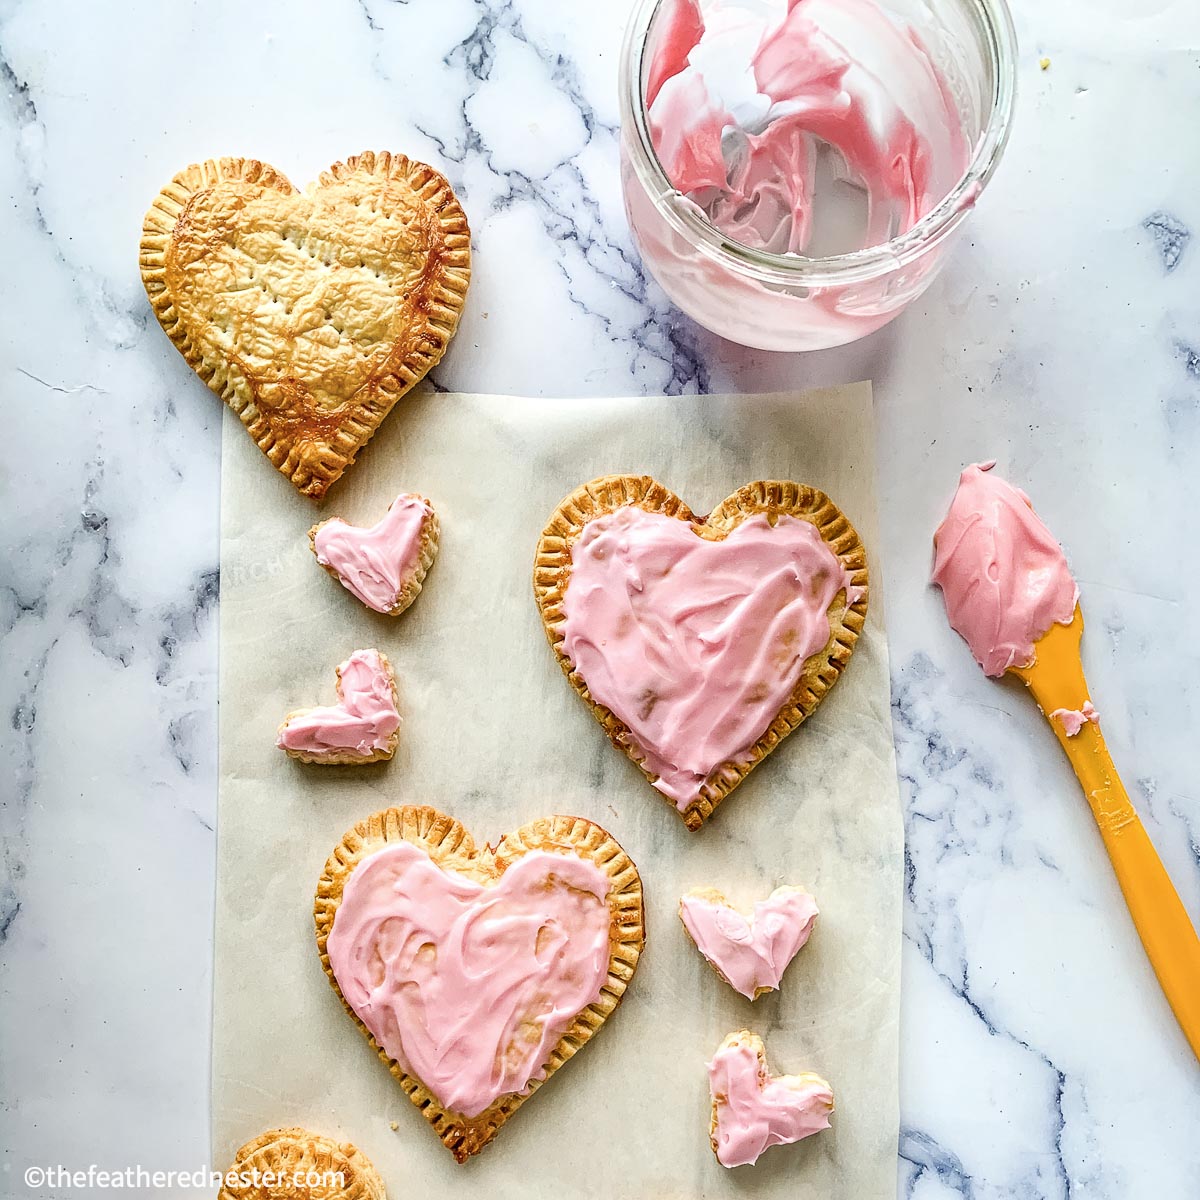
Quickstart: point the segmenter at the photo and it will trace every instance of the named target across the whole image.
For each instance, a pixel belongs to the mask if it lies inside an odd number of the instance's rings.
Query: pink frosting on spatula
[[[327,942],[330,966],[343,997],[388,1055],[426,1086],[445,1108],[475,1118],[502,1095],[522,1092],[532,1079],[541,1078],[555,1044],[583,1009],[598,999],[607,976],[610,953],[609,879],[599,867],[576,855],[534,851],[514,861],[491,887],[439,867],[418,846],[400,841],[361,860],[347,880]]]
[[[1029,666],[1035,658],[1034,644],[1055,622],[1066,625],[1072,621],[1079,594],[1060,545],[1036,514],[1026,494],[993,473],[994,461],[965,467],[946,518],[936,531],[932,581],[941,588],[950,625],[961,635],[988,676],[1001,676],[1008,668]]]
[[[627,505],[588,523],[572,547],[572,570],[564,598],[563,652],[585,680],[592,699],[610,709],[627,727],[648,771],[658,776],[654,785],[684,811],[698,796],[709,775],[723,762],[743,762],[791,694],[808,659],[824,649],[831,635],[828,611],[838,593],[845,590],[850,604],[858,597],[846,570],[811,522],[782,514],[773,526],[763,513],[747,518],[721,541],[700,537],[686,521]]]

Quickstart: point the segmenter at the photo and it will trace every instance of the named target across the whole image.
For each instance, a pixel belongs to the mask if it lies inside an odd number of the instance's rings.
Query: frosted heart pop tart
[[[941,588],[950,624],[961,634],[984,671],[992,677],[1011,671],[1027,684],[1069,758],[1087,796],[1136,927],[1165,994],[1194,1052],[1200,1057],[1200,940],[1121,782],[1106,747],[1084,677],[1079,652],[1083,623],[1078,589],[1060,545],[1034,511],[1027,496],[994,473],[994,461],[964,468],[949,513],[935,534],[933,582]]]
[[[791,481],[759,481],[742,486],[706,516],[694,515],[682,499],[649,476],[611,475],[583,484],[559,503],[542,534],[535,559],[534,588],[548,640],[564,673],[618,747],[631,759],[691,830],[699,829],[725,797],[814,711],[845,669],[863,626],[869,597],[866,553],[850,521],[823,492]]]

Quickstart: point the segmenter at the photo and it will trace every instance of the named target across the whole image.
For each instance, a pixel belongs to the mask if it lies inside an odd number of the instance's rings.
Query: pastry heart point
[[[326,865],[316,898],[317,941],[329,978],[352,1016],[459,1162],[485,1146],[514,1111],[596,1032],[616,1006],[636,966],[644,940],[640,884],[635,867],[607,832],[581,818],[555,817],[534,823],[502,839],[497,847],[477,850],[461,824],[431,808],[405,807],[376,814],[349,832]]]
[[[712,1107],[710,1142],[718,1160],[725,1168],[753,1164],[769,1147],[797,1142],[829,1127],[834,1105],[833,1090],[824,1079],[812,1073],[775,1077],[769,1072],[762,1039],[746,1030],[728,1035],[708,1065]]]
[[[706,518],[695,518],[676,496],[646,477],[618,476],[596,480],[565,499],[543,533],[535,570],[535,589],[550,642],[571,682],[584,695],[616,745],[627,753],[692,828],[698,828],[724,796],[815,708],[848,661],[866,612],[866,561],[855,531],[826,496],[798,484],[766,482],[747,485]]]
[[[810,937],[819,913],[814,897],[800,888],[785,886],[777,889],[767,898],[756,902],[749,917],[730,905],[722,894],[710,888],[695,889],[681,898],[679,911],[682,923],[700,952],[725,982],[750,1000],[778,988],[785,970]]]
[[[317,561],[363,604],[374,611],[395,616],[403,612],[419,594],[426,574],[436,555],[438,544],[438,521],[432,506],[424,497],[405,493],[397,497],[380,520],[370,527],[353,526],[339,517],[316,524],[310,531],[310,544]]]
[[[306,762],[329,764],[365,763],[391,758],[396,747],[401,719],[399,714],[393,673],[388,659],[378,649],[358,650],[337,668],[337,702],[333,705],[293,711],[286,716],[278,731],[276,744],[291,756]]]

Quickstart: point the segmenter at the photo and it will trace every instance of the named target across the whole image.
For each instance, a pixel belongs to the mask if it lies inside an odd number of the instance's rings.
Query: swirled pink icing
[[[475,1118],[503,1095],[522,1092],[532,1080],[541,1078],[555,1044],[583,1009],[598,999],[607,976],[610,953],[609,879],[599,867],[576,855],[533,851],[514,861],[490,887],[436,865],[422,848],[401,841],[363,858],[347,879],[327,943],[330,966],[343,997],[387,1054],[426,1086],[445,1108]]]
[[[1060,545],[1034,511],[1026,494],[993,473],[994,461],[965,467],[947,516],[936,531],[932,581],[941,588],[949,622],[965,641],[988,676],[1000,676],[1007,668],[1029,666],[1035,659],[1034,643],[1055,623],[1070,624],[1080,595]]]
[[[832,1090],[827,1082],[813,1074],[772,1078],[763,1056],[763,1043],[757,1036],[743,1032],[728,1036],[707,1066],[715,1118],[713,1141],[719,1163],[727,1167],[754,1164],[765,1150],[776,1145],[792,1143],[829,1128],[833,1102]]]
[[[1080,710],[1061,708],[1053,710],[1050,714],[1051,719],[1056,719],[1060,722],[1067,737],[1076,737],[1087,723],[1099,724],[1099,714],[1090,701],[1085,701]]]
[[[433,511],[425,500],[416,495],[401,494],[392,503],[383,517],[372,526],[364,528],[351,525],[340,518],[333,518],[319,526],[313,536],[313,549],[319,563],[335,572],[344,587],[369,608],[382,613],[390,613],[419,564],[422,532]]]
[[[277,745],[281,748],[316,756],[353,753],[369,757],[376,751],[385,750],[402,720],[396,707],[392,671],[377,650],[359,650],[338,667],[338,701],[335,705],[315,707],[289,716],[278,732]]]
[[[818,916],[818,909],[813,896],[796,887],[780,887],[764,900],[756,901],[750,918],[704,889],[684,895],[680,902],[680,920],[701,953],[734,989],[753,1001],[762,990],[773,990],[779,987],[784,971],[810,936]]]
[[[832,633],[827,610],[843,589],[852,604],[858,595],[846,570],[811,522],[781,514],[773,526],[764,513],[747,518],[720,541],[700,536],[687,521],[627,505],[588,522],[572,547],[572,568],[563,600],[563,653],[585,681],[593,700],[609,709],[624,724],[646,770],[658,777],[653,785],[684,811],[698,796],[709,775],[724,762],[747,762],[750,750],[791,695],[808,658],[824,649]]]
[[[651,35],[646,97],[652,143],[670,183],[700,207],[716,228],[744,244],[781,253],[805,253],[813,230],[818,152],[828,146],[838,155],[841,176],[861,186],[868,199],[865,226],[853,243],[832,248],[838,252],[878,244],[909,229],[952,190],[968,164],[969,146],[948,85],[915,32],[871,0],[666,0]]]

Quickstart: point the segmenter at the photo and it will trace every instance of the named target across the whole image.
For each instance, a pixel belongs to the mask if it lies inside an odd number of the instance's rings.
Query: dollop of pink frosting
[[[948,513],[936,532],[932,581],[941,588],[950,625],[962,636],[986,674],[997,677],[1009,668],[1029,666],[1035,659],[1034,643],[1055,623],[1070,624],[1080,595],[1060,545],[1036,514],[1026,494],[994,473],[994,461],[965,467]]]
[[[322,524],[314,534],[313,549],[320,564],[335,571],[343,585],[366,606],[378,612],[389,614],[418,565],[422,531],[433,510],[422,497],[403,493],[392,502],[383,518],[368,528],[356,527],[337,517]]]
[[[280,730],[277,739],[278,747],[314,755],[356,753],[368,758],[374,751],[386,749],[401,720],[395,701],[392,673],[377,650],[359,650],[338,667],[338,701],[335,705],[315,707],[289,717]]]
[[[742,1033],[729,1036],[708,1065],[710,1088],[715,1107],[715,1147],[719,1163],[727,1167],[753,1164],[768,1147],[792,1143],[829,1128],[834,1096],[827,1082],[812,1074],[773,1079],[763,1059],[761,1039]]]
[[[490,887],[436,865],[422,848],[402,841],[363,858],[347,880],[327,942],[330,967],[344,998],[384,1051],[408,1073],[419,1079],[445,1108],[475,1118],[503,1095],[522,1092],[532,1080],[541,1078],[555,1044],[582,1010],[598,999],[607,976],[610,953],[609,880],[600,867],[576,855],[535,851],[518,858]]]
[[[755,902],[750,919],[729,904],[718,901],[705,892],[686,894],[680,901],[680,919],[700,952],[733,988],[751,1000],[755,999],[759,989],[777,989],[786,968],[812,933],[818,914],[818,908],[812,896],[798,888],[784,887],[775,890],[768,898]]]
[[[1062,725],[1067,737],[1076,737],[1087,722],[1099,725],[1099,714],[1090,701],[1085,701],[1080,710],[1074,710],[1063,708],[1053,710],[1050,715],[1052,719],[1058,719]]]
[[[652,143],[670,183],[700,207],[718,230],[747,245],[780,253],[803,253],[812,234],[818,148],[828,146],[840,157],[843,176],[866,191],[869,213],[855,248],[882,243],[910,228],[950,192],[967,167],[969,151],[960,116],[947,84],[915,32],[870,0],[764,0],[667,0],[651,32],[646,98]]]
[[[749,752],[791,695],[808,658],[824,649],[830,638],[829,606],[844,589],[851,604],[858,596],[844,567],[810,522],[783,514],[773,526],[763,513],[747,518],[721,541],[699,536],[688,522],[628,505],[588,522],[572,548],[572,569],[564,597],[563,653],[583,678],[594,701],[608,708],[626,727],[647,771],[658,777],[654,785],[683,811],[697,798],[710,774],[724,762],[748,762]]]

